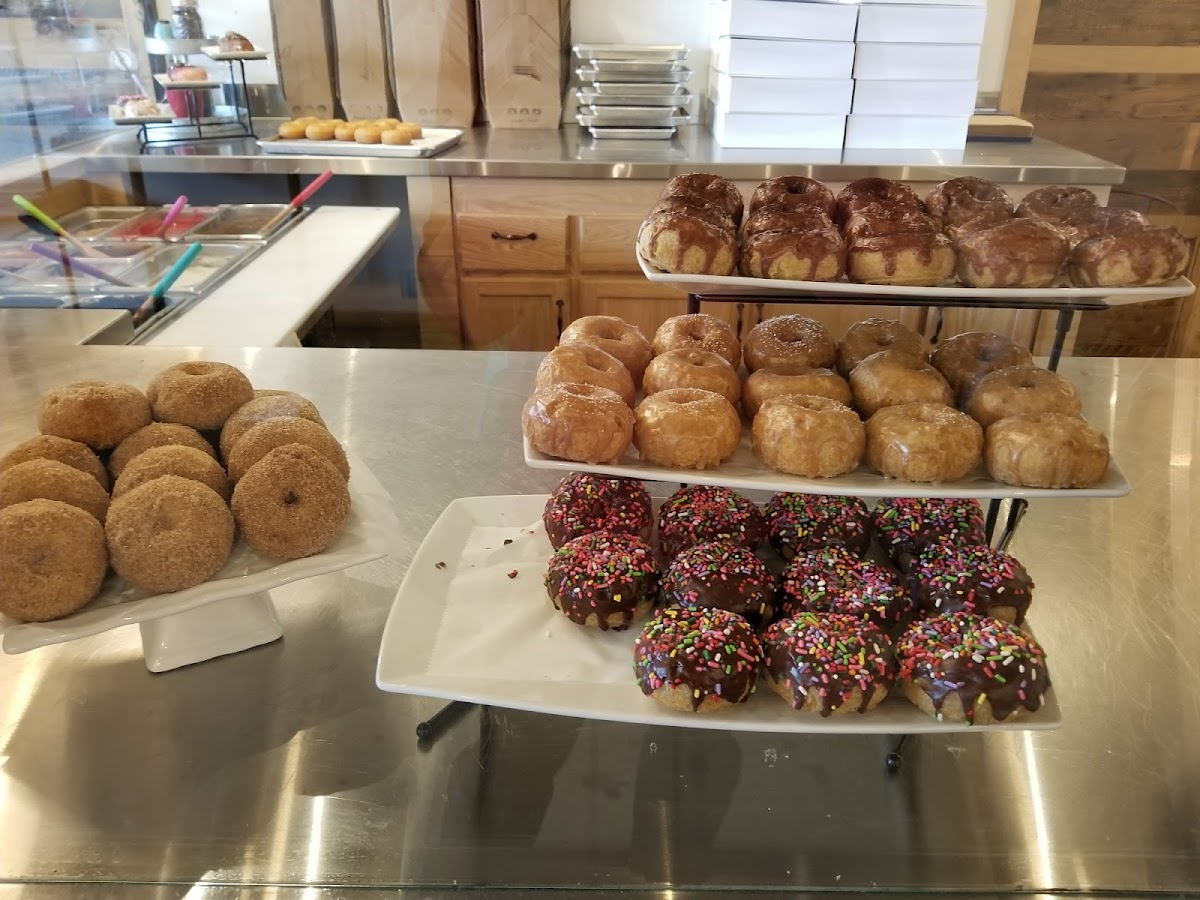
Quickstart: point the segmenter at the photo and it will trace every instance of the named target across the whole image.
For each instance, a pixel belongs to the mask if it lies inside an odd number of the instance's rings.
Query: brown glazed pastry
[[[819,231],[766,231],[753,234],[743,244],[740,265],[741,274],[750,277],[816,282],[837,281],[846,271],[846,246],[835,228],[830,227]]]
[[[1068,241],[1057,228],[1037,219],[1014,219],[1002,224],[967,234],[957,242],[958,260],[956,272],[960,281],[969,286],[983,288],[1039,288],[1051,286],[1059,277],[1068,252]]]
[[[940,371],[955,392],[956,403],[966,404],[974,387],[983,376],[996,369],[1019,365],[1031,366],[1034,362],[1031,353],[1008,337],[994,333],[978,332],[967,332],[955,336],[937,345],[930,358],[931,364]]]
[[[586,343],[598,347],[618,359],[628,370],[635,386],[640,387],[644,371],[653,355],[650,343],[638,328],[615,316],[591,315],[575,319],[563,329],[559,339],[559,345]]]
[[[923,361],[928,358],[930,350],[929,341],[923,336],[899,321],[873,317],[858,322],[850,327],[837,348],[837,369],[844,377],[848,377],[858,363],[873,354],[883,350],[895,350],[902,351]]]
[[[1082,416],[1082,403],[1078,392],[1071,382],[1054,372],[1031,365],[1023,365],[997,369],[980,379],[971,394],[964,410],[986,429],[999,420],[1013,415],[1052,412],[1077,417]]]
[[[841,497],[822,495],[780,492],[772,495],[765,510],[768,521],[768,538],[772,547],[787,561],[798,555],[830,546],[842,546],[857,557],[865,555],[871,544],[871,516],[862,500],[856,497]]]
[[[922,202],[912,189],[901,183],[884,178],[868,177],[851,182],[839,192],[836,198],[836,208],[837,220],[844,225],[849,219],[852,213],[870,204],[877,203],[887,206],[905,206],[914,208],[919,211],[925,211]]]
[[[681,197],[704,206],[714,205],[722,209],[731,219],[735,228],[740,225],[744,207],[742,196],[736,187],[731,181],[716,175],[699,173],[692,173],[669,178],[660,199]]]
[[[1136,232],[1151,225],[1150,221],[1142,214],[1132,209],[1117,207],[1101,207],[1096,209],[1088,219],[1063,226],[1061,229],[1067,237],[1072,247],[1085,240],[1110,234],[1121,234],[1132,231]]]
[[[913,482],[940,482],[956,480],[965,476],[979,464],[983,447],[983,430],[972,418],[950,407],[929,403],[911,403],[883,408],[866,422],[866,462],[874,469],[887,477]]]
[[[658,602],[661,573],[650,546],[638,536],[609,532],[596,532],[575,538],[559,548],[551,559],[544,580],[547,592],[554,606],[575,623],[604,630],[623,630],[633,622],[645,618]]]
[[[591,464],[618,462],[632,440],[634,414],[618,394],[608,389],[585,384],[554,384],[537,387],[525,405],[522,415],[523,433],[536,450],[550,456]]]
[[[662,581],[664,603],[689,608],[709,608],[722,609],[743,616],[754,626],[763,627],[769,622],[774,609],[775,591],[774,578],[764,562],[751,550],[731,541],[718,541],[695,545],[684,550],[673,560]]]
[[[850,374],[849,382],[854,398],[854,406],[865,419],[884,407],[917,402],[952,405],[953,399],[951,388],[940,373],[928,363],[902,350],[891,349],[877,352],[859,363]]]
[[[1024,568],[1013,556],[985,545],[965,546],[943,543],[927,547],[918,557],[909,573],[913,596],[924,615],[942,615],[961,611],[994,617],[1016,625],[1022,625],[1033,598],[1034,583]]]
[[[547,501],[542,520],[552,547],[557,549],[575,538],[600,531],[635,535],[646,541],[650,539],[654,521],[651,499],[641,481],[584,473],[575,473],[562,480]]]
[[[1016,207],[1016,215],[1023,218],[1027,217],[1039,219],[1057,227],[1069,227],[1090,221],[1099,206],[1099,200],[1093,192],[1084,188],[1072,187],[1050,186],[1034,190],[1026,195]]]
[[[856,469],[863,454],[865,438],[863,424],[853,410],[839,402],[820,396],[774,396],[763,403],[752,422],[752,448],[756,457],[772,469],[808,478],[825,478],[846,474]]]
[[[557,384],[588,384],[609,389],[617,393],[628,406],[633,407],[636,393],[632,377],[623,364],[611,354],[590,343],[579,342],[559,345],[550,351],[539,366],[535,376],[535,386],[541,387]]]
[[[697,348],[714,352],[722,356],[736,371],[741,363],[741,346],[733,329],[727,322],[709,314],[697,313],[671,317],[664,321],[655,332],[652,345],[654,355],[660,355],[671,350]]]
[[[847,272],[851,280],[860,283],[889,285],[936,286],[948,281],[954,273],[955,255],[950,239],[939,233],[903,232],[871,238],[858,238],[849,243],[847,253]]]
[[[849,384],[840,376],[830,369],[799,365],[782,365],[763,368],[752,373],[742,384],[742,406],[746,417],[752,420],[763,404],[773,396],[814,395],[828,398],[849,406],[853,400]]]
[[[956,242],[969,235],[1000,225],[1012,222],[1014,218],[1011,210],[1007,212],[997,208],[980,214],[944,228],[944,232],[952,241]]]
[[[733,456],[741,440],[741,422],[733,403],[720,394],[709,390],[679,387],[663,390],[646,397],[634,410],[633,442],[644,462],[675,468],[702,469],[719,466]]]
[[[940,220],[944,231],[956,228],[981,217],[993,221],[999,221],[1014,216],[1013,203],[1010,196],[994,183],[978,177],[966,176],[951,179],[936,185],[926,197],[925,204],[930,214]]]
[[[1132,287],[1166,283],[1183,275],[1190,257],[1190,242],[1173,226],[1147,226],[1084,240],[1072,250],[1068,262],[1068,270],[1073,284],[1082,287]]]
[[[1109,456],[1107,440],[1103,433],[1079,418],[1052,412],[1012,416],[999,420],[986,430],[984,457],[989,474],[996,480],[1023,486],[1050,488],[1087,488],[1099,483],[1107,472]]]
[[[729,275],[735,271],[738,255],[737,239],[734,232],[692,215],[680,212],[660,211],[656,209],[652,211],[638,231],[637,244],[641,257],[664,271],[680,274]]]
[[[784,315],[765,319],[752,328],[743,342],[743,356],[747,369],[752,372],[762,368],[789,365],[799,365],[827,368],[834,363],[836,347],[826,328],[815,320],[797,315]]]
[[[816,206],[801,204],[791,207],[774,202],[759,207],[749,214],[743,228],[743,238],[747,239],[760,232],[779,231],[820,231],[834,228],[832,221],[824,211]]]
[[[659,213],[666,214],[679,214],[699,219],[707,223],[728,231],[736,231],[736,227],[733,221],[723,207],[716,205],[707,205],[697,199],[680,196],[676,196],[659,200],[653,208],[651,214]]]
[[[697,347],[690,347],[667,351],[655,357],[647,368],[643,380],[643,389],[646,397],[673,388],[693,388],[718,393],[735,406],[740,401],[741,383],[737,373],[725,358],[714,352]]]
[[[222,53],[237,52],[252,52],[256,49],[250,40],[244,36],[234,31],[228,31],[218,40],[219,50]]]
[[[807,207],[811,206],[821,210],[828,216],[832,216],[836,208],[835,198],[831,190],[822,183],[810,178],[799,176],[784,176],[763,181],[756,189],[749,204],[749,213],[754,214],[759,208],[772,204],[779,204],[788,208]]]
[[[858,209],[850,215],[843,227],[843,235],[848,242],[860,238],[868,238],[903,233],[915,232],[933,234],[940,230],[936,221],[921,210],[907,205],[887,205],[879,203],[872,203]]]

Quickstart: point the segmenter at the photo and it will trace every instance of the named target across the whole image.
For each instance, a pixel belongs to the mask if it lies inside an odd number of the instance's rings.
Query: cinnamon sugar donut
[[[1039,288],[1051,286],[1059,277],[1068,253],[1068,242],[1060,230],[1042,220],[1025,218],[1013,220],[967,234],[957,241],[958,260],[956,271],[959,280],[966,285],[981,288]]]
[[[852,394],[849,384],[831,369],[797,365],[782,365],[760,369],[750,375],[742,384],[742,404],[746,417],[752,420],[766,400],[774,396],[805,395],[823,396],[849,406],[852,401]]]
[[[95,450],[114,447],[131,434],[151,422],[150,404],[141,392],[129,385],[102,381],[81,381],[54,388],[43,394],[38,403],[37,422],[39,431],[85,444]]]
[[[561,344],[550,351],[539,366],[535,376],[535,386],[542,387],[565,383],[588,384],[609,389],[618,394],[627,405],[632,407],[635,399],[635,389],[632,378],[625,366],[613,355],[592,344],[582,343]]]
[[[879,203],[871,203],[854,211],[844,224],[843,233],[847,242],[860,238],[870,238],[902,233],[920,233],[935,234],[940,230],[937,221],[916,207],[904,205],[886,205]]]
[[[755,455],[766,465],[776,470],[809,478],[827,478],[848,473],[857,468],[863,452],[865,440],[863,423],[849,407],[828,398],[810,395],[775,396],[765,401],[754,418],[752,428],[752,444]]]
[[[660,199],[681,197],[703,205],[713,205],[722,209],[731,219],[735,228],[740,224],[744,207],[742,196],[736,187],[731,181],[716,175],[700,173],[690,173],[669,178]]]
[[[703,469],[718,466],[730,458],[737,448],[741,437],[741,422],[733,405],[723,396],[715,392],[692,388],[671,388],[647,397],[636,407],[633,440],[643,461],[674,468]]]
[[[980,463],[983,446],[983,432],[980,426],[967,415],[948,406],[929,403],[911,403],[882,408],[866,422],[866,462],[874,469],[887,477],[913,482],[940,482],[956,480],[965,476]]]
[[[714,224],[707,219],[680,211],[655,208],[638,229],[637,245],[640,256],[653,265],[667,272],[683,274],[729,275],[735,270],[738,257],[737,239],[734,230]]]
[[[215,492],[225,501],[229,501],[232,489],[226,472],[213,457],[191,447],[180,445],[166,445],[148,449],[129,462],[115,482],[112,495],[113,501],[148,482],[165,475],[174,475],[204,484]]]
[[[739,267],[741,274],[750,277],[800,281],[837,281],[846,271],[846,246],[835,228],[830,227],[821,230],[801,231],[764,231],[753,234],[743,242]]]
[[[187,426],[170,423],[156,423],[146,426],[128,437],[114,449],[109,459],[109,466],[113,479],[119,478],[128,463],[142,453],[154,447],[179,445],[191,447],[216,459],[216,453],[211,444],[196,430]]]
[[[229,479],[235,483],[241,479],[251,467],[271,451],[282,446],[297,444],[312,448],[326,458],[347,481],[350,476],[350,467],[344,448],[326,427],[300,417],[277,417],[257,424],[246,432],[235,444],[227,459]]]
[[[657,356],[671,350],[695,347],[717,353],[729,362],[736,372],[741,363],[741,346],[733,329],[727,322],[709,314],[697,313],[671,317],[664,321],[656,331],[652,344],[653,353]]]
[[[897,350],[905,352],[923,361],[928,358],[930,349],[928,339],[899,321],[873,317],[858,322],[851,326],[837,347],[837,369],[846,378],[858,363],[874,353],[884,350]]]
[[[939,372],[927,362],[902,350],[890,349],[877,352],[866,358],[854,368],[849,377],[855,407],[865,419],[884,407],[916,402],[950,405],[954,402],[950,386]]]
[[[108,566],[108,553],[103,529],[95,517],[74,506],[56,500],[34,499],[0,509],[0,614],[25,622],[49,621],[74,613],[88,603],[100,589]]]
[[[1108,467],[1109,456],[1107,439],[1103,433],[1079,418],[1054,412],[1010,416],[997,421],[987,429],[984,456],[989,474],[998,481],[1022,486],[1052,488],[1084,488],[1093,486],[1103,479]]]
[[[1021,365],[994,370],[978,381],[964,410],[986,429],[995,422],[1012,415],[1054,412],[1076,417],[1082,416],[1082,403],[1078,392],[1071,382],[1054,372],[1031,365]]]
[[[831,219],[823,210],[815,206],[803,204],[790,207],[775,201],[759,207],[748,215],[743,230],[743,237],[747,239],[760,232],[777,231],[799,231],[826,230],[834,227]]]
[[[38,435],[18,445],[6,453],[0,460],[0,473],[18,464],[36,459],[47,459],[62,463],[92,476],[106,492],[110,485],[108,473],[94,452],[84,444],[52,435]]]
[[[1058,227],[1071,226],[1090,221],[1099,206],[1098,198],[1092,191],[1078,187],[1049,186],[1032,191],[1023,198],[1017,206],[1015,213],[1018,217],[1039,219]]]
[[[242,406],[254,399],[253,388],[248,378],[236,367],[224,363],[205,361],[187,361],[171,366],[160,372],[151,380],[147,393],[156,421],[186,425],[200,431],[221,428],[229,417]]]
[[[70,465],[52,459],[36,458],[10,467],[0,473],[0,509],[37,499],[55,500],[76,507],[92,515],[103,525],[110,505],[109,493],[92,476]]]
[[[741,383],[736,372],[725,358],[714,352],[696,347],[668,351],[655,357],[646,370],[643,383],[644,392],[647,397],[671,388],[695,388],[720,394],[731,404],[736,405],[740,398]]]
[[[748,210],[750,214],[769,204],[778,204],[791,208],[806,206],[816,207],[828,216],[833,216],[836,208],[836,200],[831,190],[821,182],[802,176],[781,176],[761,182],[753,193]]]
[[[1160,284],[1179,278],[1186,271],[1190,253],[1190,242],[1173,226],[1147,226],[1084,240],[1070,253],[1068,267],[1072,282],[1080,287],[1128,287]]]
[[[848,221],[852,213],[866,206],[876,203],[888,206],[905,206],[914,208],[919,211],[924,211],[922,202],[913,190],[905,185],[892,180],[875,177],[868,177],[851,182],[839,192],[836,198],[837,221],[844,224]]]
[[[563,331],[559,340],[560,344],[587,343],[598,347],[620,360],[632,377],[635,387],[640,386],[644,371],[652,356],[651,347],[640,329],[615,316],[585,316],[574,320]]]
[[[847,273],[852,281],[870,284],[920,286],[938,286],[949,280],[954,273],[955,255],[953,246],[947,237],[939,233],[913,232],[899,232],[891,234],[868,238],[856,238],[847,245]]]
[[[967,332],[955,336],[937,345],[930,357],[931,364],[940,371],[955,393],[956,402],[961,405],[967,401],[975,385],[983,376],[996,369],[1019,365],[1033,365],[1031,353],[1008,337],[994,333],[978,332]]]
[[[221,431],[219,445],[222,457],[227,460],[237,441],[251,428],[263,421],[279,417],[300,417],[324,426],[324,421],[314,404],[300,395],[286,391],[269,393],[264,392],[239,408],[229,417]]]
[[[983,217],[999,219],[1013,216],[1013,202],[1007,192],[988,180],[972,176],[965,176],[944,181],[935,186],[926,197],[925,205],[931,215],[939,219],[944,229],[956,228],[970,221]]]
[[[604,388],[586,384],[557,384],[537,387],[525,406],[522,415],[523,433],[535,449],[550,456],[592,464],[618,462],[630,444],[633,428],[633,413],[618,394]]]
[[[743,354],[746,367],[752,372],[765,367],[789,365],[801,365],[827,369],[833,364],[836,352],[835,345],[826,328],[815,320],[797,315],[785,315],[765,319],[750,331],[743,343]]]

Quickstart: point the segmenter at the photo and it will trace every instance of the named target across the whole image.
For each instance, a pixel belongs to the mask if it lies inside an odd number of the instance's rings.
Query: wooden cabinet
[[[462,271],[468,274],[483,272],[537,272],[558,273],[566,271],[568,265],[567,242],[568,218],[551,214],[542,216],[490,214],[462,214],[456,218],[456,232]]]
[[[575,301],[571,307],[572,318],[593,315],[606,315],[617,316],[638,327],[648,339],[652,339],[657,329],[665,319],[686,313],[686,295],[678,290],[650,282],[641,276],[620,278],[583,277],[578,282]],[[739,308],[734,304],[714,304],[706,311],[728,322],[737,331]]]
[[[498,349],[521,351],[548,351],[556,344],[562,325],[570,319],[570,282],[563,278],[485,278],[463,277],[461,281],[461,317],[464,347],[477,350]]]

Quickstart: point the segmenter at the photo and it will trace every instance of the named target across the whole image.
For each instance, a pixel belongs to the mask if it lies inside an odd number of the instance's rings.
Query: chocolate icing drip
[[[783,176],[762,182],[757,188],[752,196],[749,208],[751,214],[765,205],[776,204],[789,208],[814,207],[819,209],[829,216],[833,215],[835,208],[835,199],[833,193],[821,182],[802,176]]]
[[[744,207],[743,200],[736,186],[730,181],[717,175],[702,173],[692,173],[672,177],[668,180],[660,199],[666,199],[672,197],[682,197],[690,199],[702,205],[718,205],[728,214],[736,228],[740,224]]]
[[[933,234],[939,231],[937,222],[919,209],[910,206],[873,203],[854,211],[844,225],[843,233],[847,241],[863,238],[881,237],[894,234],[911,233]]]
[[[690,250],[699,249],[703,255],[699,274],[728,275],[736,268],[738,249],[736,237],[733,231],[687,214],[653,211],[638,231],[638,245],[644,257],[654,264],[668,271],[676,272],[685,269],[684,260]]]
[[[686,197],[675,196],[660,200],[651,211],[647,218],[653,217],[657,215],[684,215],[703,221],[727,231],[735,231],[735,226],[728,213],[721,207],[717,205],[704,205]]]
[[[1099,205],[1098,199],[1094,193],[1087,189],[1075,187],[1049,186],[1031,191],[1017,206],[1015,214],[1019,217],[1027,217],[1038,218],[1057,226],[1071,225],[1090,220]]]
[[[901,254],[906,252],[914,254],[920,265],[931,266],[937,251],[951,249],[951,244],[944,235],[937,233],[911,232],[899,232],[888,235],[870,238],[858,238],[850,242],[848,249],[848,257],[852,260],[856,255],[879,253],[883,259],[885,272],[890,278],[896,274]]]
[[[895,565],[903,571],[907,569],[914,558],[929,545],[945,540],[960,546],[985,545],[987,541],[983,513],[978,501],[971,499],[939,498],[886,498],[880,500],[873,511],[873,529],[879,544]]]
[[[912,207],[920,211],[924,210],[924,204],[911,189],[902,183],[882,178],[871,177],[857,180],[849,184],[838,193],[836,200],[838,221],[844,224],[854,211],[874,203],[889,205],[900,205]]]
[[[598,532],[574,539],[559,549],[551,559],[544,579],[548,594],[554,605],[575,623],[586,624],[589,617],[595,615],[598,628],[620,630],[627,628],[641,607],[655,604],[659,594],[660,571],[648,544],[636,536]],[[620,624],[610,624],[610,616],[620,617]]]
[[[1182,276],[1190,256],[1190,242],[1172,226],[1146,226],[1142,228],[1135,227],[1083,241],[1071,252],[1069,266],[1072,282],[1084,286],[1131,286],[1163,283]]]
[[[1068,242],[1059,230],[1045,222],[1034,219],[1017,219],[969,234],[957,242],[958,259],[957,270],[959,278],[966,284],[993,287],[1045,287],[1053,283],[1060,273],[1068,252]]]
[[[769,203],[754,210],[747,218],[743,231],[744,237],[748,239],[759,232],[778,231],[819,231],[833,228],[832,222],[822,209],[812,205],[804,204],[789,206],[779,203]]]
[[[663,592],[666,602],[689,608],[709,607],[726,610],[742,616],[758,627],[769,622],[774,609],[775,581],[768,568],[751,550],[727,541],[696,545],[683,551],[675,558],[663,579]]]
[[[820,231],[765,231],[754,234],[744,242],[740,266],[742,273],[752,277],[781,278],[806,281],[831,281],[839,279],[845,273],[846,259],[846,248],[838,232],[831,227]],[[823,265],[828,269],[823,272],[819,270]]]
[[[1033,598],[1034,583],[1022,565],[1010,555],[983,545],[965,547],[945,543],[930,545],[923,550],[910,571],[910,589],[925,614],[936,615],[963,611],[992,616],[994,610],[1009,607],[1015,611],[1015,624],[1022,625]]]

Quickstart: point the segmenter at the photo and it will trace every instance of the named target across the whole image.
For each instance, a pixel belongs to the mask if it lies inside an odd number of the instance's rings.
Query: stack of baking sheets
[[[579,80],[577,121],[597,139],[670,139],[677,126],[689,121],[687,109],[692,98],[685,85],[692,71],[683,64],[689,49],[681,45],[576,44],[572,51],[582,64],[575,70]]]

